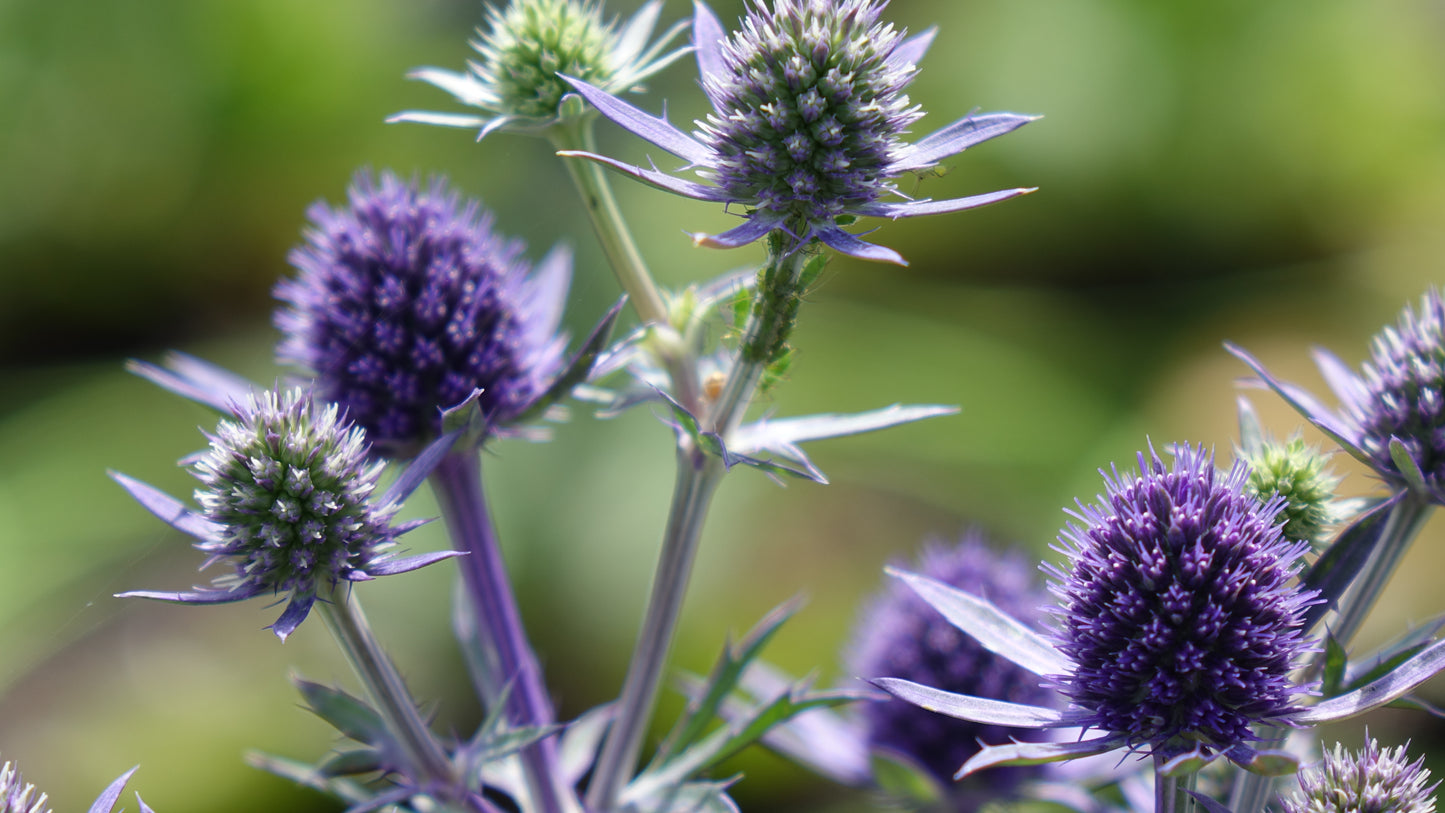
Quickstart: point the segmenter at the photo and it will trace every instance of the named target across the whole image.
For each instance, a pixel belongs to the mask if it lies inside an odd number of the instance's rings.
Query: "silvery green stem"
[[[1183,777],[1165,775],[1162,770],[1166,759],[1161,754],[1155,754],[1153,759],[1155,784],[1156,813],[1194,813],[1195,801],[1190,792],[1196,787],[1198,772],[1192,772]]]
[[[526,636],[487,506],[482,485],[479,451],[466,450],[449,454],[432,473],[429,479],[453,542],[469,554],[457,559],[478,620],[478,635],[496,672],[483,681],[483,703],[492,708],[505,697],[509,722],[517,726],[542,726],[554,722],[554,715],[536,658]],[[540,813],[569,813],[577,809],[572,789],[563,782],[557,767],[556,741],[548,737],[520,752],[525,776]]]
[[[1386,586],[1410,545],[1429,517],[1432,506],[1427,496],[1408,491],[1402,495],[1398,504],[1393,508],[1369,561],[1341,600],[1337,618],[1331,629],[1336,639],[1346,647],[1356,634]]]
[[[680,435],[677,453],[678,469],[672,504],[643,624],[623,686],[617,715],[603,746],[587,796],[588,809],[608,812],[616,807],[619,795],[635,769],[656,699],[661,677],[681,610],[709,502],[725,472],[721,460],[694,447],[690,438]],[[740,423],[767,363],[747,360],[742,350],[707,421],[724,439]],[[783,258],[770,257],[770,263],[781,263],[792,280],[802,269],[801,251]],[[743,347],[761,330],[760,324],[778,314],[753,314],[744,332]]]
[[[625,223],[602,166],[590,160],[564,159],[565,164],[581,197],[608,261],[642,322],[667,324],[668,319],[667,309]],[[596,152],[592,117],[572,120],[549,131],[550,141],[557,150],[575,150]]]
[[[329,594],[320,596],[316,606],[405,756],[412,779],[424,787],[454,788],[460,784],[454,768],[441,744],[433,737],[395,666],[375,638],[357,599],[348,584],[333,586]]]

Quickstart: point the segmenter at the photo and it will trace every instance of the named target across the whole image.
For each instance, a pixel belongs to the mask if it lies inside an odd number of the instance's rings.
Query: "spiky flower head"
[[[1215,470],[1212,455],[1186,445],[1176,449],[1173,465],[1168,467],[1153,450],[1138,455],[1139,473],[1105,473],[1106,494],[1078,512],[1058,539],[1070,560],[1061,568],[1051,566],[1052,588],[1062,600],[1059,648],[1074,663],[1071,673],[1059,677],[1059,688],[1084,710],[1083,724],[1124,736],[1129,744],[1167,757],[1197,747],[1221,752],[1257,739],[1251,725],[1276,722],[1296,709],[1290,701],[1300,690],[1288,678],[1298,658],[1311,649],[1301,635],[1302,611],[1314,598],[1292,581],[1305,544],[1287,541],[1279,529],[1280,498],[1263,504],[1245,491],[1248,469],[1239,461],[1225,474]]]
[[[1327,456],[1297,437],[1282,443],[1270,440],[1264,441],[1258,449],[1244,454],[1250,471],[1245,490],[1264,503],[1277,495],[1285,500],[1281,514],[1284,521],[1282,531],[1286,539],[1316,543],[1321,542],[1338,519],[1339,510],[1334,495],[1341,479],[1329,471]]]
[[[898,677],[943,690],[1033,705],[1058,706],[1061,698],[1034,675],[990,651],[951,624],[903,582],[894,580],[865,606],[858,619],[846,656],[851,673],[863,678]],[[979,743],[1029,737],[1017,729],[973,723],[941,715],[897,700],[866,704],[861,708],[869,746],[904,755],[945,783],[950,783],[959,766],[981,749]],[[990,600],[1021,621],[1039,622],[1049,596],[1035,578],[1036,570],[1020,555],[994,551],[981,531],[970,530],[956,546],[934,542],[924,548],[915,572]],[[990,786],[996,789],[1002,780],[1024,778],[1024,771],[999,771],[991,776]]]
[[[1406,757],[1406,746],[1382,749],[1372,737],[1359,751],[1349,752],[1338,742],[1331,753],[1326,753],[1320,764],[1299,773],[1300,792],[1281,799],[1285,813],[1433,813],[1435,806],[1434,792],[1439,782],[1427,785],[1431,772],[1424,767],[1423,758],[1410,763]]]
[[[266,594],[289,594],[289,605],[271,629],[284,640],[305,618],[316,600],[341,584],[412,569],[454,554],[426,554],[402,560],[390,558],[396,537],[420,523],[390,524],[401,502],[390,495],[377,499],[374,494],[384,464],[370,456],[364,430],[343,417],[337,404],[318,404],[303,390],[293,389],[283,392],[267,391],[235,404],[233,417],[221,421],[210,438],[210,448],[192,458],[189,470],[201,483],[194,496],[201,510],[194,513],[150,487],[121,475],[114,475],[141,503],[176,528],[198,538],[196,548],[209,555],[207,564],[224,560],[231,568],[208,587],[189,592],[132,591],[121,595],[186,603],[224,603]]]
[[[859,215],[895,218],[954,211],[981,206],[1033,190],[1015,189],[948,201],[885,202],[879,199],[896,193],[896,180],[905,173],[924,170],[974,144],[1008,132],[1033,119],[1025,115],[989,114],[963,119],[911,145],[902,136],[923,114],[905,93],[933,36],[931,31],[910,39],[879,18],[886,3],[879,0],[754,0],[739,30],[728,37],[711,11],[698,1],[692,27],[702,86],[714,108],[693,136],[616,98],[583,77],[567,77],[583,96],[614,122],[688,162],[709,186],[583,151],[561,153],[599,161],[666,190],[694,198],[747,206],[747,222],[721,235],[695,234],[695,242],[716,247],[740,247],[776,230],[789,235],[792,250],[816,238],[839,251],[862,258],[903,263],[897,252],[861,241],[841,228],[841,223]]]
[[[505,7],[488,6],[486,23],[471,44],[479,56],[464,74],[435,68],[419,69],[410,75],[452,93],[462,103],[482,109],[487,116],[463,115],[410,111],[393,116],[390,120],[480,129],[482,137],[498,129],[537,133],[585,114],[585,107],[574,97],[571,105],[564,103],[572,89],[557,77],[558,72],[579,77],[617,93],[639,90],[642,82],[684,54],[686,49],[667,50],[667,45],[683,27],[677,24],[649,46],[648,41],[657,22],[662,0],[647,3],[623,26],[604,21],[599,0],[510,0]]]
[[[277,312],[276,322],[286,335],[279,355],[315,374],[318,397],[340,404],[350,419],[364,428],[380,453],[396,456],[411,454],[440,431],[442,410],[460,404],[480,388],[480,406],[490,425],[501,429],[516,419],[544,393],[562,366],[565,340],[556,334],[570,275],[570,253],[559,247],[546,256],[533,276],[520,242],[494,234],[491,219],[476,201],[465,201],[439,177],[424,188],[386,172],[378,179],[362,171],[349,189],[349,204],[335,209],[320,201],[307,211],[312,226],[290,259],[299,274],[278,284],[275,295],[290,306]]]
[[[34,785],[24,782],[23,777],[11,762],[7,761],[0,768],[0,813],[50,813],[47,795],[37,791]]]
[[[1316,350],[1316,362],[1340,402],[1340,409],[1331,411],[1302,389],[1271,376],[1260,362],[1238,347],[1228,346],[1231,352],[1251,366],[1267,385],[1284,397],[1292,406],[1393,487],[1418,492],[1437,503],[1445,504],[1445,301],[1434,287],[1424,294],[1417,309],[1406,305],[1395,326],[1385,328],[1372,339],[1370,360],[1363,363],[1358,374],[1328,351]]]

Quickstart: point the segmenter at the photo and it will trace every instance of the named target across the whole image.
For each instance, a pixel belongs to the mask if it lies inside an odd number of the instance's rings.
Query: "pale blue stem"
[[[643,623],[623,687],[617,716],[605,740],[587,796],[588,809],[601,813],[615,809],[620,793],[634,772],[653,709],[683,601],[710,500],[726,471],[719,459],[695,448],[687,435],[680,435],[677,455],[678,471],[669,518]],[[706,417],[706,424],[725,439],[742,419],[767,364],[745,360],[740,353],[712,411]],[[802,267],[801,251],[784,258],[769,258],[782,263],[790,279],[795,279]],[[777,315],[753,316],[744,332],[743,347],[760,329],[759,323]]]
[[[1159,754],[1155,754],[1153,760],[1155,784],[1155,813],[1193,813],[1196,801],[1190,792],[1196,787],[1198,773],[1193,771],[1182,778],[1178,776],[1166,776],[1162,771],[1166,758]]]
[[[430,732],[398,671],[373,634],[365,616],[349,584],[334,586],[327,595],[320,596],[316,607],[353,668],[402,752],[411,778],[421,787],[445,794],[459,788],[460,782],[444,748]]]
[[[554,722],[554,714],[536,657],[527,639],[484,496],[478,450],[470,449],[448,455],[431,474],[430,481],[453,542],[468,554],[457,559],[476,614],[478,636],[495,672],[481,681],[482,701],[489,709],[505,701],[508,721],[515,726],[544,726]],[[578,809],[573,790],[561,780],[554,738],[545,738],[521,751],[521,760],[529,789],[540,813],[572,813]]]

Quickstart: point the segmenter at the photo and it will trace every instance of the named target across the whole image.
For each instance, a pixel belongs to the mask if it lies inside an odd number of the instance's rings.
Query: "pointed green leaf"
[[[1390,513],[1401,501],[1396,497],[1378,504],[1361,514],[1337,535],[1336,539],[1301,576],[1302,588],[1317,590],[1324,601],[1306,608],[1302,628],[1309,631],[1335,607],[1353,580],[1363,569],[1378,543]]]
[[[1254,457],[1263,449],[1264,437],[1260,421],[1250,401],[1242,396],[1238,396],[1237,402],[1240,442],[1240,447],[1246,456]]]
[[[1175,756],[1166,761],[1159,769],[1160,774],[1167,777],[1184,777],[1198,772],[1218,758],[1219,754],[1209,752],[1196,745],[1192,750]]]
[[[1327,631],[1326,635],[1324,665],[1322,679],[1321,692],[1324,697],[1332,697],[1339,694],[1344,680],[1347,663],[1347,655],[1345,649],[1331,632]]]
[[[1040,634],[1001,610],[987,600],[928,577],[889,567],[884,572],[901,580],[953,625],[975,639],[986,649],[1039,676],[1063,675],[1071,670],[1070,661]]]
[[[873,779],[877,786],[889,795],[925,809],[941,802],[947,790],[925,769],[904,755],[874,749],[869,756],[869,763]]]
[[[747,454],[763,451],[770,451],[789,456],[796,443],[861,434],[930,418],[957,414],[960,407],[941,405],[909,405],[895,404],[884,408],[857,414],[821,414],[771,420],[763,419],[741,427],[727,440],[731,451]]]
[[[468,755],[474,765],[495,761],[518,752],[534,743],[553,735],[562,729],[562,725],[553,725],[510,728],[487,738],[473,752]]]
[[[726,644],[707,680],[705,692],[695,702],[690,703],[686,712],[659,748],[655,758],[655,763],[660,764],[698,740],[715,719],[719,719],[719,709],[724,701],[734,690],[748,664],[755,659],[777,631],[801,607],[802,599],[794,598],[772,610],[736,645]]]
[[[293,682],[300,691],[308,708],[351,739],[371,745],[378,745],[386,740],[386,726],[381,716],[363,701],[339,689],[293,677]]]
[[[1392,437],[1389,444],[1389,452],[1396,467],[1409,486],[1411,490],[1418,494],[1428,495],[1430,492],[1423,473],[1418,464],[1400,439],[1396,437]]]
[[[353,776],[382,770],[384,766],[377,751],[370,749],[356,750],[337,751],[327,756],[317,768],[320,773],[328,777]]]
[[[251,752],[246,755],[246,762],[251,766],[288,780],[299,786],[329,794],[338,799],[349,804],[363,804],[373,799],[373,794],[353,780],[327,777],[315,766],[292,759],[258,752]]]

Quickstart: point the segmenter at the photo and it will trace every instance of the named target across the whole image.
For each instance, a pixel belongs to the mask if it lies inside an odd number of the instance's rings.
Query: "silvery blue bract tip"
[[[285,334],[279,356],[315,374],[316,397],[339,404],[351,421],[364,428],[378,452],[390,456],[410,456],[442,431],[442,413],[480,391],[478,405],[493,432],[503,431],[544,396],[565,367],[565,337],[557,333],[571,274],[571,253],[559,247],[543,258],[535,271],[523,255],[523,244],[492,232],[491,219],[476,201],[465,201],[440,178],[423,188],[387,172],[376,178],[363,171],[350,186],[348,204],[334,209],[322,201],[311,207],[306,242],[289,257],[299,274],[278,284],[275,294],[288,305],[277,313],[276,322]]]
[[[1280,797],[1284,813],[1433,813],[1435,806],[1434,792],[1439,783],[1429,784],[1430,771],[1424,767],[1424,758],[1411,762],[1406,758],[1406,746],[1382,749],[1374,738],[1369,738],[1361,750],[1350,752],[1337,742],[1332,752],[1326,753],[1320,763],[1299,773],[1299,792]]]
[[[864,241],[839,227],[840,219],[865,215],[892,219],[970,209],[1033,191],[1013,189],[953,200],[882,200],[898,194],[896,179],[904,173],[924,171],[966,148],[1016,129],[1036,117],[1005,113],[972,115],[911,144],[902,137],[923,114],[904,93],[934,35],[931,30],[911,39],[878,18],[885,4],[876,0],[760,0],[750,6],[740,29],[728,36],[715,15],[701,1],[695,4],[693,33],[701,84],[714,109],[692,135],[619,99],[584,76],[564,76],[585,99],[615,123],[683,160],[706,184],[587,152],[561,153],[598,161],[664,190],[689,197],[746,207],[746,221],[721,235],[694,234],[695,243],[724,249],[745,245],[779,229],[790,236],[789,252],[817,239],[836,250],[859,258],[905,264],[897,252]]]
[[[393,116],[389,120],[478,129],[480,138],[498,130],[536,133],[570,119],[590,114],[582,104],[566,104],[568,97],[577,102],[570,87],[557,77],[559,72],[582,78],[615,94],[639,90],[644,81],[686,53],[688,48],[667,49],[686,23],[676,24],[650,44],[663,1],[646,2],[626,23],[604,23],[600,3],[592,0],[513,0],[505,6],[489,5],[486,23],[471,44],[479,56],[461,73],[435,68],[422,68],[410,74],[451,94],[462,104],[480,109],[484,115],[408,111]]]
[[[338,585],[410,570],[456,555],[452,550],[394,560],[391,551],[397,537],[420,523],[391,524],[401,497],[391,492],[377,500],[375,492],[384,463],[370,457],[364,430],[344,418],[335,404],[319,405],[301,390],[267,391],[234,405],[233,418],[219,422],[207,450],[190,458],[190,470],[202,484],[194,493],[201,510],[195,512],[149,485],[117,473],[111,475],[147,509],[178,530],[196,539],[195,548],[208,555],[207,564],[225,560],[232,571],[216,578],[212,586],[186,591],[132,591],[119,595],[198,604],[230,603],[261,595],[288,595],[288,606],[271,628],[283,641],[299,626],[321,594]]]
[[[87,813],[112,813],[128,781],[139,767],[129,770],[112,782],[93,803]],[[155,813],[137,794],[136,799],[139,806],[140,813]]]
[[[1105,474],[1106,494],[1095,504],[1083,505],[1059,538],[1069,561],[1051,571],[1061,600],[1059,648],[1072,662],[1072,669],[1058,680],[1060,689],[1085,712],[1084,725],[1122,736],[1130,745],[1168,756],[1198,747],[1222,753],[1260,739],[1251,727],[1261,723],[1276,723],[1298,709],[1292,699],[1303,690],[1289,679],[1301,656],[1313,650],[1301,633],[1303,612],[1315,597],[1293,581],[1307,546],[1285,539],[1279,525],[1280,499],[1262,503],[1243,489],[1249,472],[1241,462],[1222,474],[1203,448],[1176,447],[1173,465],[1168,467],[1153,451],[1138,454],[1139,471]]]
[[[26,783],[19,771],[11,762],[7,761],[0,768],[0,813],[50,813],[47,795],[37,790],[33,784]]]
[[[1417,491],[1436,503],[1445,504],[1445,301],[1433,287],[1423,295],[1418,308],[1405,307],[1396,326],[1385,328],[1372,339],[1370,357],[1356,373],[1334,355],[1320,348],[1314,358],[1341,406],[1333,411],[1302,389],[1272,376],[1257,359],[1238,347],[1228,346],[1229,351],[1249,365],[1271,389],[1276,391],[1299,412],[1396,489]]]
[[[1062,698],[1028,671],[995,654],[951,624],[903,581],[893,580],[862,608],[845,657],[851,674],[864,678],[895,677],[953,692],[1045,706],[1062,706]],[[960,765],[979,751],[981,742],[1001,742],[1013,737],[1029,739],[1028,732],[953,719],[904,702],[892,701],[863,704],[859,709],[869,747],[909,758],[947,786]],[[1050,597],[1036,578],[1036,567],[1017,554],[996,552],[978,530],[966,532],[958,544],[931,543],[923,550],[916,573],[987,598],[1018,619],[1038,624]],[[994,773],[989,780],[991,788],[1004,789],[1005,783],[1038,774],[1037,768]]]

